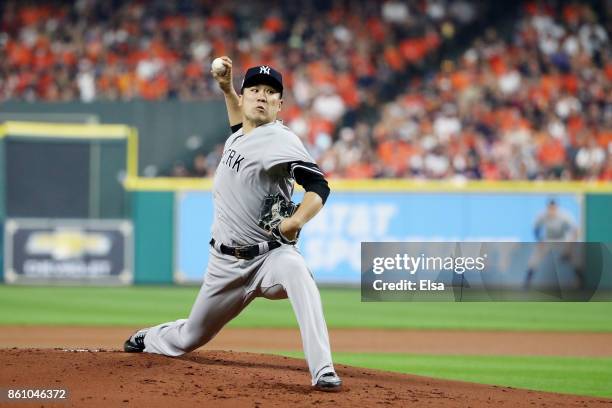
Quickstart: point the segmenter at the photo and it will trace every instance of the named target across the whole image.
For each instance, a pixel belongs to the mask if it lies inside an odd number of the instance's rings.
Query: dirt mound
[[[550,332],[436,330],[333,329],[329,330],[333,352],[383,352],[434,354],[578,356],[605,357],[612,356],[612,333]],[[96,348],[117,349],[122,346],[123,340],[139,328],[122,327],[18,326],[1,326],[0,331],[0,348],[20,347],[35,348]],[[227,328],[223,329],[211,342],[206,345],[206,349],[212,349],[266,352],[270,350],[302,351],[302,343],[299,330],[295,328]]]
[[[345,384],[342,392],[329,394],[312,390],[309,383],[309,375],[304,361],[280,356],[226,351],[203,351],[176,358],[147,354],[129,354],[116,351],[68,351],[56,349],[0,349],[0,388],[22,389],[27,388],[68,389],[68,400],[55,404],[40,400],[33,404],[13,404],[20,406],[129,407],[190,407],[199,406],[229,407],[272,407],[301,406],[366,407],[373,406],[464,407],[519,406],[612,407],[612,400],[547,393],[434,379],[358,368],[341,365],[336,367]]]

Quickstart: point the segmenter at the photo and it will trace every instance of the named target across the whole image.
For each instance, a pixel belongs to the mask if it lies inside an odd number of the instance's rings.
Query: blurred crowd
[[[54,101],[81,100],[85,102],[96,100],[164,100],[168,99],[197,100],[219,95],[218,89],[209,73],[211,60],[220,55],[230,55],[236,64],[238,84],[244,68],[264,62],[279,68],[284,74],[298,104],[305,105],[321,92],[320,87],[326,84],[336,86],[332,94],[342,97],[342,104],[326,117],[334,120],[343,113],[345,107],[354,107],[359,103],[358,88],[387,84],[391,73],[402,71],[406,64],[420,62],[446,39],[452,37],[456,27],[472,23],[477,8],[465,0],[459,0],[449,7],[450,0],[428,0],[412,4],[394,0],[383,2],[360,0],[303,0],[292,2],[273,0],[238,1],[190,0],[175,1],[157,0],[91,0],[32,2],[9,0],[0,4],[0,100],[16,99]]]
[[[503,40],[492,27],[469,46],[460,58],[444,61],[436,75],[414,82],[391,102],[382,105],[373,121],[360,121],[355,127],[340,127],[337,139],[332,141],[326,135],[318,135],[311,141],[324,170],[330,174],[345,177],[412,177],[504,180],[509,179],[612,179],[612,63],[609,39],[610,18],[603,24],[588,4],[568,3],[555,8],[537,3],[527,3],[512,31],[510,40]]]
[[[464,0],[372,1],[228,1],[221,3],[207,0],[157,1],[78,0],[74,2],[3,2],[0,26],[0,100],[18,99],[31,101],[104,100],[200,100],[221,95],[208,71],[213,58],[228,54],[233,60],[237,86],[246,67],[266,63],[284,72],[285,88],[282,120],[298,134],[323,170],[331,177],[371,177],[497,179],[612,179],[612,64],[610,44],[610,2],[602,1],[605,13],[597,13],[590,2],[523,2],[517,16],[508,16],[511,26],[502,33],[494,22],[487,21],[489,3]],[[209,152],[197,152],[190,163],[177,162],[169,173],[175,176],[211,176],[221,155],[222,145]],[[476,39],[460,42],[462,32],[480,32]]]

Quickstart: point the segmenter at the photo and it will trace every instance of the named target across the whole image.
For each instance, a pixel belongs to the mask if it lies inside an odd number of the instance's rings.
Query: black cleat
[[[124,344],[124,351],[131,353],[143,352],[145,348],[144,339],[147,333],[148,329],[141,329],[135,333],[126,340]]]
[[[342,385],[342,381],[337,374],[333,372],[330,372],[322,375],[321,376],[314,387],[316,390],[329,392],[333,392],[340,391]]]

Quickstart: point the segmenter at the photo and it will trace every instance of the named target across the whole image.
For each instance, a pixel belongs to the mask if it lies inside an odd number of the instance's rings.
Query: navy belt
[[[239,259],[251,260],[255,257],[266,253],[283,245],[277,241],[265,241],[259,244],[244,246],[232,247],[216,242],[214,238],[211,238],[210,245],[223,254],[233,256]]]

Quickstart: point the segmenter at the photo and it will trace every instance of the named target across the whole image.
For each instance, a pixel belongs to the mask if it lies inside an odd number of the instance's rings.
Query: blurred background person
[[[536,270],[541,267],[550,254],[553,258],[553,267],[556,271],[556,263],[561,261],[569,264],[572,268],[577,280],[577,285],[580,289],[584,287],[584,270],[577,246],[575,243],[579,237],[579,231],[576,223],[569,214],[559,208],[556,199],[550,199],[544,212],[537,217],[534,226],[534,235],[537,242],[528,263],[528,268],[525,280],[524,287],[529,290]]]

